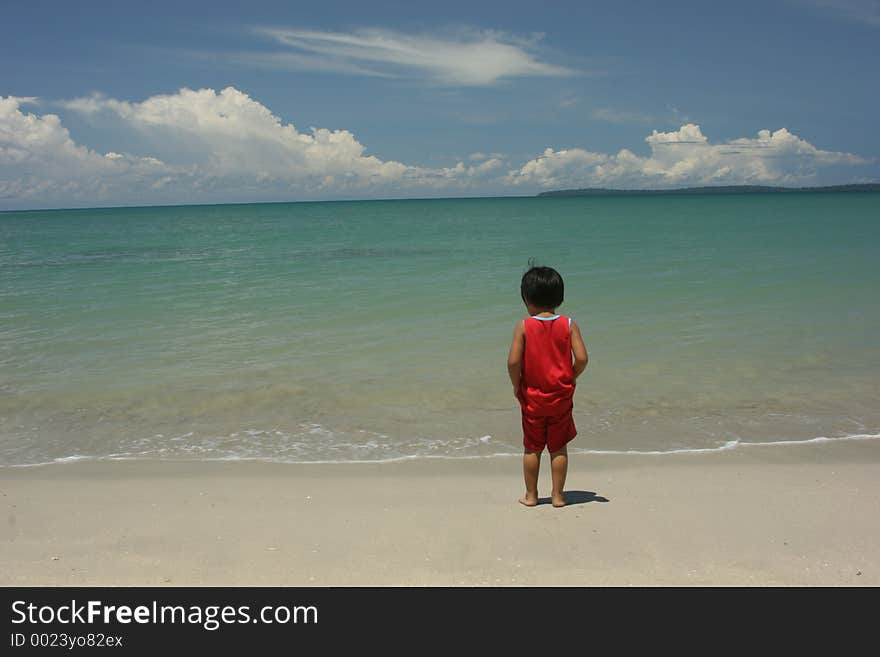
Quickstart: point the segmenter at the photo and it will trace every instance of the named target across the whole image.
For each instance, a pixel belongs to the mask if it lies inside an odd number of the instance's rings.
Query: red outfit
[[[575,385],[571,349],[570,318],[558,315],[549,318],[531,317],[524,320],[525,344],[520,392],[524,447],[531,451],[542,451],[545,446],[553,453],[563,448],[577,433],[572,414]]]

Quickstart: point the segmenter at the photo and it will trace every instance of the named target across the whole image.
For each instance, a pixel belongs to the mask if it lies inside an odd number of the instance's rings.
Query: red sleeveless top
[[[529,317],[524,320],[525,340],[521,386],[521,405],[524,413],[536,416],[552,416],[564,414],[572,409],[575,386],[571,349],[570,318],[559,315],[549,318]]]

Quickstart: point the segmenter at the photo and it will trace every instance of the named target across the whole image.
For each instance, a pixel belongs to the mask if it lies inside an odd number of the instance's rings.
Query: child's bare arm
[[[522,322],[517,322],[509,352],[508,361],[508,372],[514,391],[514,395],[519,399],[519,391],[521,382],[523,353],[524,353],[525,336]]]
[[[588,362],[588,354],[576,321],[572,320],[571,327],[571,345],[574,358],[573,369],[575,379],[586,369]]]

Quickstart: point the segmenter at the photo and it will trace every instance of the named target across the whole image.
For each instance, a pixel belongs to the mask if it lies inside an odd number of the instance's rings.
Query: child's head
[[[554,310],[563,303],[564,295],[564,285],[562,277],[555,269],[549,267],[535,266],[531,260],[530,267],[523,276],[521,282],[521,295],[524,302],[531,312],[533,309],[537,311],[549,311]]]

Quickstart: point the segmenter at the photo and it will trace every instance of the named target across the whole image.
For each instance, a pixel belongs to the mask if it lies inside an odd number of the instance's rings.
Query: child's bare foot
[[[551,498],[552,504],[554,507],[558,508],[562,507],[566,505],[566,500],[565,502],[564,494],[552,494]]]
[[[517,501],[527,507],[533,507],[538,504],[538,500],[537,495],[531,497],[528,493]]]

